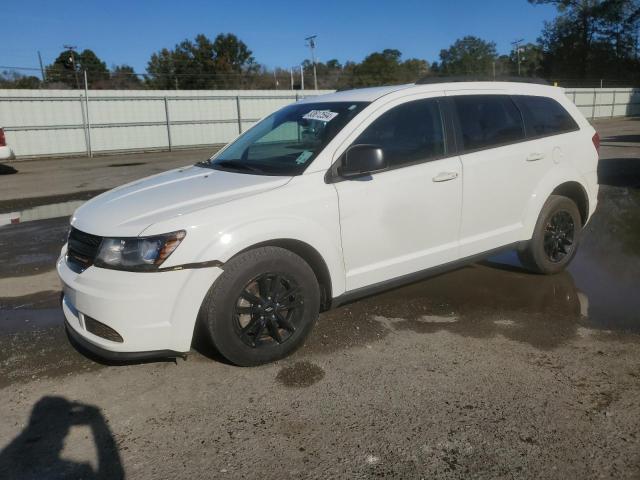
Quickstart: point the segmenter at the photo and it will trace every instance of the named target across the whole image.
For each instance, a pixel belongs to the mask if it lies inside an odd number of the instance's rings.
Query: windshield
[[[254,174],[291,176],[301,174],[310,163],[347,123],[369,103],[363,102],[326,102],[314,103],[293,104],[283,108],[263,120],[210,160],[198,165],[216,169]]]

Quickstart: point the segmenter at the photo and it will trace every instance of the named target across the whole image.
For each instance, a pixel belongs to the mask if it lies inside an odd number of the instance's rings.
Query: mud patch
[[[319,319],[304,347],[301,349],[301,353],[332,353],[351,348],[363,347],[374,342],[384,339],[390,332],[389,328],[375,319],[375,314],[377,303],[368,301],[362,301],[320,314]]]
[[[324,369],[310,362],[305,361],[301,361],[288,366],[283,367],[276,376],[276,381],[287,387],[300,388],[306,388],[320,381],[325,375]]]
[[[101,369],[103,365],[92,361],[75,350],[70,344],[67,338],[64,327],[62,325],[41,330],[26,331],[16,334],[0,336],[0,389],[15,383],[20,383],[36,381],[42,378],[52,378]]]

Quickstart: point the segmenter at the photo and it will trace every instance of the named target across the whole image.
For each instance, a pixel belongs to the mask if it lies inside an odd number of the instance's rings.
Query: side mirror
[[[379,146],[373,145],[360,144],[351,146],[345,153],[341,166],[338,170],[339,175],[345,178],[360,176],[384,170],[387,166],[383,151]]]

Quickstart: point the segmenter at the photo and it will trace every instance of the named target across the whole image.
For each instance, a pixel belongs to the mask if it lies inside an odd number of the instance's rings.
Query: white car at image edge
[[[14,153],[11,148],[11,147],[7,145],[4,129],[0,126],[0,160],[10,160],[14,158]]]
[[[417,84],[360,89],[307,98],[287,106],[263,119],[207,161],[152,176],[101,194],[77,209],[71,220],[71,231],[56,266],[64,291],[62,304],[70,340],[95,354],[114,360],[183,355],[190,350],[195,335],[204,335],[222,355],[237,365],[256,365],[282,358],[301,346],[322,310],[477,260],[503,249],[516,249],[525,268],[548,275],[561,271],[574,258],[583,228],[596,208],[599,135],[559,88],[530,83],[426,81]]]

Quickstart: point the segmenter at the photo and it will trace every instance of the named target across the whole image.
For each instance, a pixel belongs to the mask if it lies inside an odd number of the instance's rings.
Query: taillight
[[[600,145],[600,135],[596,132],[592,138],[592,141],[596,150],[598,153],[599,155]]]
[[[6,146],[6,140],[5,136],[4,131],[1,127],[0,129],[0,147],[5,146]]]

